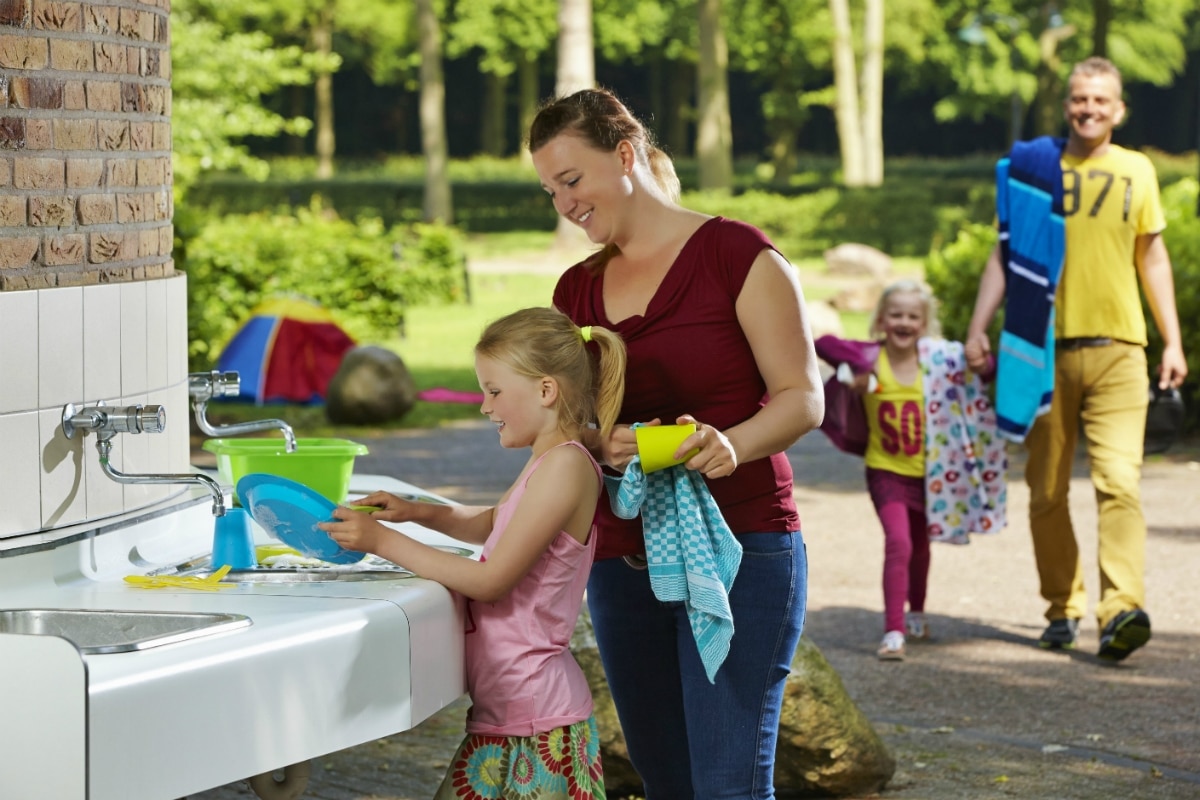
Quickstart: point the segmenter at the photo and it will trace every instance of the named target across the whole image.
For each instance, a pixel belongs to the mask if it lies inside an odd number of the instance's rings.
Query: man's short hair
[[[1077,76],[1083,76],[1090,77],[1102,75],[1109,75],[1115,78],[1118,88],[1118,97],[1123,90],[1123,83],[1120,71],[1113,63],[1106,58],[1099,56],[1093,56],[1075,64],[1068,78],[1068,84]]]

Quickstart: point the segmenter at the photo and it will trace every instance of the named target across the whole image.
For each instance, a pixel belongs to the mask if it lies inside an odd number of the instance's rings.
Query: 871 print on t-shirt
[[[1119,191],[1123,190],[1122,222],[1128,222],[1133,192],[1133,182],[1131,177],[1126,175],[1118,176],[1111,171],[1093,168],[1086,171],[1086,177],[1089,182],[1095,181],[1100,183],[1098,190],[1095,190],[1095,198],[1087,210],[1088,216],[1093,217],[1098,216],[1111,191],[1115,188]],[[1065,217],[1072,216],[1080,211],[1083,175],[1075,168],[1063,169],[1063,212]]]

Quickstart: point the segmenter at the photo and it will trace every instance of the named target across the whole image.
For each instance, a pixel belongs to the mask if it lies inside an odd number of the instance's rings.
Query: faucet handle
[[[134,433],[159,433],[164,431],[166,426],[166,411],[163,405],[140,405],[124,408],[127,423],[129,427],[124,431]]]
[[[67,438],[73,438],[75,433],[95,432],[103,439],[109,439],[117,433],[158,433],[164,431],[166,424],[166,416],[165,407],[158,405],[137,405],[122,407],[106,407],[102,401],[91,407],[79,407],[69,404],[64,407],[62,417],[62,428]]]
[[[240,377],[238,371],[228,371],[223,373],[217,370],[206,373],[192,373],[188,375],[188,387],[190,396],[197,401],[207,401],[215,397],[234,397],[240,393]]]

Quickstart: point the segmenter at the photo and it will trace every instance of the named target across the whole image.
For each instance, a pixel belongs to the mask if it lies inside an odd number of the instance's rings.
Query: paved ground
[[[956,800],[960,798],[1200,798],[1200,602],[1196,589],[1196,569],[1200,561],[1200,463],[1195,451],[1152,461],[1144,470],[1143,490],[1150,532],[1147,557],[1148,606],[1154,625],[1151,644],[1121,665],[1105,665],[1094,657],[1097,632],[1094,620],[1084,621],[1081,650],[1068,655],[1040,651],[1034,644],[1044,624],[1026,523],[1027,497],[1019,462],[1012,467],[1009,529],[965,547],[935,545],[928,606],[936,639],[911,649],[903,663],[880,663],[873,655],[880,635],[882,536],[863,486],[860,461],[835,451],[820,434],[809,435],[790,450],[810,561],[809,614],[806,631],[841,675],[849,693],[878,728],[899,762],[893,781],[879,797],[900,800]],[[326,800],[413,800],[430,797],[461,735],[465,705],[461,701],[413,730],[318,759],[305,797]],[[502,450],[491,427],[482,423],[364,440],[372,450],[355,465],[359,472],[391,474],[463,502],[494,502],[523,462],[523,453]],[[1072,490],[1072,506],[1084,543],[1089,589],[1095,593],[1094,503],[1082,460]],[[242,784],[235,784],[196,795],[191,800],[230,800],[254,796]]]

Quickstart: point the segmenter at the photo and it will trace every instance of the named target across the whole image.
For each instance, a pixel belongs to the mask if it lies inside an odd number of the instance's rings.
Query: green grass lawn
[[[383,346],[399,354],[412,375],[419,390],[441,387],[476,393],[479,389],[474,370],[474,345],[483,329],[489,322],[521,307],[550,304],[556,276],[527,274],[511,275],[484,274],[471,277],[471,303],[411,307],[405,311],[405,336],[386,342],[362,343]],[[251,404],[216,402],[209,405],[208,419],[216,425],[270,417],[282,419],[292,426],[298,436],[335,436],[349,438],[371,432],[360,429],[346,430],[330,425],[325,418],[323,406],[283,404],[256,406]],[[431,403],[419,401],[403,419],[375,430],[435,427],[449,422],[481,418],[477,404]]]
[[[406,310],[403,336],[387,342],[364,343],[387,347],[400,355],[420,390],[442,387],[461,391],[478,392],[472,348],[486,324],[524,306],[549,305],[557,276],[550,274],[506,274],[478,273],[471,276],[470,303],[415,306]],[[371,431],[335,427],[326,422],[323,406],[281,405],[263,406],[218,402],[210,405],[208,417],[215,425],[274,416],[289,422],[300,436],[337,436],[349,438],[394,429],[428,428],[458,421],[481,419],[477,405],[457,403],[434,403],[419,401],[403,419]],[[544,251],[553,234],[522,234],[518,235],[475,237],[467,247],[475,259]],[[796,263],[808,301],[827,299],[836,291],[821,280],[825,266],[820,259],[809,259]],[[869,313],[843,313],[842,318],[846,337],[865,337]],[[895,264],[899,274],[920,273],[919,260]]]

